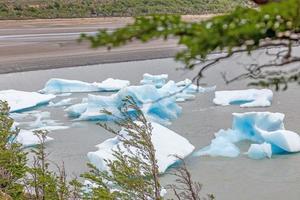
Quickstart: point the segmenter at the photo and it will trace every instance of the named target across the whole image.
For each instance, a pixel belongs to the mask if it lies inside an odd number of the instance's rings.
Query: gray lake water
[[[186,162],[195,180],[203,183],[203,193],[213,193],[220,200],[250,200],[254,199],[275,200],[285,199],[290,200],[300,200],[300,154],[294,154],[279,156],[275,156],[271,159],[259,160],[251,160],[242,154],[237,158],[209,157],[189,157]],[[231,113],[236,112],[259,111],[269,111],[286,113],[285,126],[289,130],[300,133],[300,93],[298,87],[292,85],[286,92],[275,93],[272,107],[266,108],[240,108],[236,106],[217,107],[212,103],[213,93],[199,94],[195,100],[179,104],[183,107],[183,114],[168,127],[186,138],[198,149],[209,144],[215,132],[231,127],[232,118]],[[169,79],[178,81],[193,77],[197,71],[189,71],[175,70],[182,66],[171,59],[154,60],[120,63],[50,70],[6,74],[0,75],[0,90],[13,89],[29,91],[36,91],[42,88],[47,80],[51,78],[58,78],[73,79],[91,82],[97,81],[99,82],[109,77],[130,80],[132,84],[138,84],[144,73],[158,74],[165,73],[169,74]],[[96,150],[94,146],[113,136],[91,122],[71,122],[62,108],[42,107],[38,110],[51,111],[51,118],[71,127],[69,129],[55,131],[50,134],[55,140],[47,144],[48,150],[51,154],[50,158],[59,163],[64,161],[66,168],[70,175],[78,175],[87,170],[86,165],[87,160],[86,153]],[[235,57],[210,70],[203,81],[210,85],[217,85],[217,89],[244,89],[248,87],[245,81],[225,85],[219,73],[224,69],[237,73],[241,72],[236,61],[241,57]],[[169,175],[163,175],[162,180],[163,184],[170,183],[174,178]],[[79,100],[88,95],[85,93],[71,95]],[[249,146],[248,142],[240,145],[242,151],[246,151]],[[58,97],[62,99],[70,97]]]

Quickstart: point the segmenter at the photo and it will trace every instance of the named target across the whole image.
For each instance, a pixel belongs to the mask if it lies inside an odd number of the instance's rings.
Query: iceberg
[[[56,122],[55,120],[49,119],[47,118],[50,118],[50,112],[40,112],[38,113],[33,113],[33,116],[36,117],[36,120],[32,122],[28,122],[30,127],[33,130],[43,130],[52,131],[64,129],[68,129],[69,128],[68,126],[64,126],[60,123]]]
[[[72,100],[73,102],[74,98],[66,98],[68,99],[64,99],[60,101],[55,103],[51,102],[49,103],[49,107],[56,107],[67,106],[72,105]]]
[[[222,91],[216,91],[215,93],[215,97],[212,101],[217,105],[227,106],[228,105],[240,105],[240,107],[266,107],[271,106],[273,96],[273,92],[271,90],[267,89],[260,89],[262,90],[256,89],[250,89],[246,90],[242,90]]]
[[[4,90],[0,91],[0,100],[5,101],[7,102],[10,107],[10,112],[20,112],[29,109],[34,108],[34,107],[49,103],[50,101],[56,97],[55,95],[51,94],[42,94],[35,92],[29,92],[14,90]]]
[[[15,139],[15,141],[16,141],[22,145],[23,147],[27,147],[34,146],[40,144],[40,140],[39,139],[34,133],[32,130],[25,130],[21,129],[19,133]],[[48,142],[53,140],[53,138],[47,136],[45,142]]]
[[[153,85],[158,88],[161,88],[166,82],[168,78],[168,74],[155,75],[151,75],[151,74],[146,73],[143,75],[143,79],[139,82],[144,85],[147,84]]]
[[[108,78],[100,83],[94,83],[99,89],[101,91],[112,92],[119,91],[121,89],[126,87],[130,85],[130,81],[126,80],[124,80]]]
[[[210,145],[201,149],[194,154],[197,156],[207,155],[216,156],[221,156],[234,157],[238,155],[235,143],[246,140],[253,142],[250,147],[247,153],[250,158],[256,159],[269,158],[273,155],[276,154],[295,153],[300,151],[300,136],[296,133],[285,129],[284,124],[284,114],[280,113],[262,112],[248,112],[246,113],[233,113],[233,119],[232,128],[227,130],[221,130],[215,134],[215,139],[213,139]]]
[[[231,157],[235,157],[239,156],[240,152],[239,148],[236,145],[225,138],[223,137],[216,137],[216,138],[212,140],[210,145],[194,153],[194,156],[203,156],[207,155],[215,157],[216,156]]]
[[[248,157],[254,159],[258,159],[271,158],[272,154],[272,149],[271,144],[265,142],[261,144],[251,144],[251,145],[247,153]]]
[[[181,81],[177,83],[176,83],[173,81],[169,81],[159,89],[159,93],[160,91],[162,94],[162,96],[175,96],[177,102],[183,102],[187,100],[191,100],[195,99],[195,94],[197,93],[201,93],[210,92],[215,90],[215,86],[213,87],[204,88],[199,86],[199,87],[193,84],[192,85],[192,81],[188,79],[184,80],[186,81]]]
[[[151,137],[154,147],[156,151],[156,157],[158,162],[159,172],[164,173],[167,169],[170,166],[178,161],[177,157],[184,158],[194,151],[194,147],[188,140],[171,130],[159,124],[151,122],[153,128],[152,133],[152,137]],[[96,146],[98,150],[94,152],[89,152],[87,155],[90,162],[95,165],[98,169],[103,171],[108,170],[106,160],[114,160],[113,151],[120,147],[121,150],[125,151],[127,150],[119,139],[120,135],[115,137],[107,140],[100,144]],[[123,128],[120,133],[123,137],[129,136]],[[133,149],[129,149],[133,152],[136,151]]]
[[[87,100],[79,104],[76,104],[66,109],[68,115],[73,117],[77,117],[77,120],[97,120],[104,121],[117,120],[115,119],[122,116],[119,109],[123,104],[123,100],[128,96],[132,97],[133,99],[149,119],[161,123],[168,123],[172,120],[176,119],[181,112],[181,108],[177,105],[174,97],[162,98],[164,96],[152,85],[143,85],[141,86],[131,86],[121,89],[118,93],[107,96],[101,96],[89,94]],[[109,115],[100,111],[105,109],[114,115]]]
[[[175,84],[180,88],[185,90],[184,91],[184,92],[189,94],[202,93],[210,92],[215,91],[216,87],[217,86],[205,87],[198,86],[194,84],[193,84],[191,80],[189,79],[185,79],[184,81],[180,81]]]
[[[81,81],[75,80],[71,80],[55,78],[52,78],[46,83],[44,88],[39,92],[44,93],[62,93],[83,92],[90,92],[111,91],[117,91],[127,86],[129,86],[130,82],[126,80],[113,79],[111,78],[107,79],[100,83],[95,82],[93,83],[89,83]]]

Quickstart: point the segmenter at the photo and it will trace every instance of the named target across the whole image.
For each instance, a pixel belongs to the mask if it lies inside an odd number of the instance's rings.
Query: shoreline
[[[77,40],[81,33],[94,34],[100,29],[105,29],[112,30],[122,27],[129,23],[133,22],[133,18],[127,17],[106,17],[104,18],[79,18],[57,19],[10,20],[0,20],[0,74],[60,68],[112,63],[135,61],[168,58],[172,57],[183,47],[178,47],[176,39],[171,39],[167,41],[160,40],[156,40],[146,43],[133,42],[125,46],[119,47],[108,51],[104,48],[95,49],[91,49],[89,42],[78,43]],[[187,21],[196,21],[208,19],[216,15],[183,15],[183,19]]]

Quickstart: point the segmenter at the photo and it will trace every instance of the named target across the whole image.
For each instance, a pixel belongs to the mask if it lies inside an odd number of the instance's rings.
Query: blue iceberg
[[[248,112],[246,113],[233,113],[233,124],[231,129],[225,130],[221,130],[217,133],[209,146],[199,150],[199,151],[194,154],[200,156],[204,155],[219,156],[234,157],[238,156],[235,143],[246,140],[253,142],[247,153],[250,158],[259,159],[269,157],[269,158],[274,154],[279,154],[299,152],[300,150],[300,137],[297,133],[287,130],[285,130],[283,120],[284,122],[284,114],[280,113],[262,112]]]
[[[141,86],[130,86],[122,89],[118,92],[109,96],[105,96],[95,95],[89,94],[87,100],[79,104],[76,104],[66,109],[69,116],[75,117],[79,120],[96,120],[105,121],[116,120],[115,116],[122,117],[119,109],[124,104],[123,100],[128,96],[132,97],[133,99],[145,114],[150,120],[165,124],[170,122],[172,120],[177,119],[181,111],[181,107],[177,105],[175,97],[169,97],[165,98],[164,93],[159,92],[159,91],[155,86],[151,85],[143,85]],[[106,110],[112,113],[114,115],[109,115],[105,113],[101,112],[101,110]]]
[[[110,91],[117,91],[127,86],[129,86],[130,82],[126,80],[122,80],[109,78],[100,83],[95,82],[93,83],[89,83],[81,81],[75,80],[71,80],[55,78],[52,78],[46,83],[44,88],[39,92],[44,93],[62,93],[83,92],[89,92]]]
[[[261,144],[251,144],[251,145],[247,153],[248,157],[254,159],[258,159],[271,158],[272,154],[272,149],[271,144],[265,142]]]

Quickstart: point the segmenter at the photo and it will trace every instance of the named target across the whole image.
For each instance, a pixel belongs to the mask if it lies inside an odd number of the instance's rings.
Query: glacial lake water
[[[237,158],[209,157],[187,157],[187,163],[194,179],[203,184],[203,194],[212,193],[220,200],[250,200],[254,199],[275,200],[285,199],[296,200],[300,199],[300,153],[272,157],[272,159],[258,160],[253,160],[242,154]],[[183,114],[168,127],[186,138],[198,149],[208,145],[216,132],[221,129],[226,129],[231,127],[233,112],[263,111],[281,112],[285,114],[285,128],[300,133],[300,96],[299,87],[292,85],[287,91],[275,93],[272,106],[268,108],[240,108],[236,105],[226,106],[227,107],[215,106],[212,102],[214,93],[198,94],[195,100],[181,103]],[[190,71],[175,70],[182,66],[170,59],[142,61],[108,64],[71,68],[4,74],[0,75],[0,89],[14,89],[28,91],[35,91],[42,89],[47,80],[51,78],[61,78],[79,80],[90,82],[101,81],[109,77],[130,80],[132,85],[138,84],[144,73],[158,74],[165,73],[169,74],[169,79],[178,81],[193,77],[197,69]],[[69,129],[53,131],[49,135],[55,139],[47,145],[51,160],[59,163],[63,161],[68,172],[71,177],[86,171],[87,152],[97,150],[94,146],[113,136],[92,122],[72,122],[61,107],[42,107],[38,110],[51,112],[51,119],[57,120],[65,125],[70,126]],[[247,82],[241,81],[226,86],[221,78],[220,72],[225,69],[237,73],[241,72],[236,61],[240,57],[235,57],[209,70],[203,81],[209,85],[217,85],[217,90],[230,89],[247,89]],[[73,97],[80,101],[88,93],[78,93],[70,96],[56,98],[61,99]],[[164,184],[172,182],[174,178],[169,175],[164,175],[160,178]],[[245,142],[238,145],[243,153],[248,150],[249,143]],[[230,76],[236,75],[233,72]],[[97,94],[106,95],[101,93]]]

